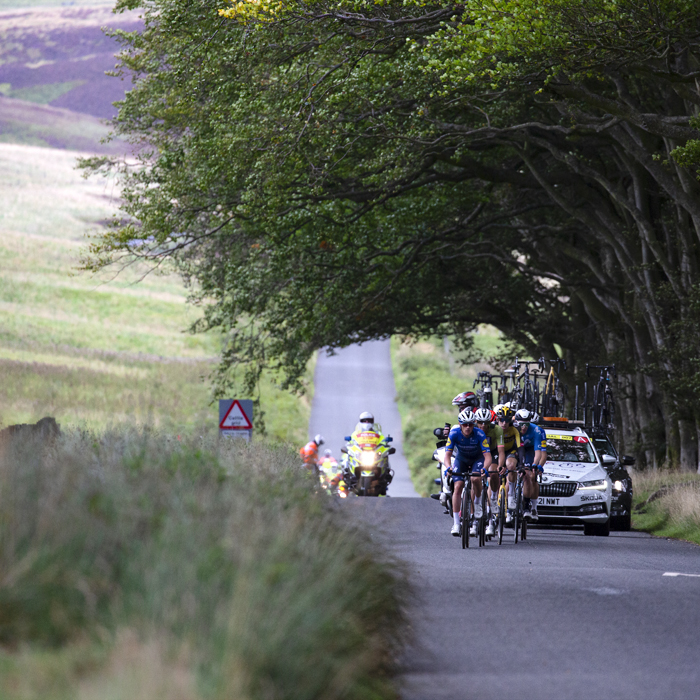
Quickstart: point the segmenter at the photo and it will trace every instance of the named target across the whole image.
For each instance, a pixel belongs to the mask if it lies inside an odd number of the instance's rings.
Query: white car
[[[542,524],[583,525],[585,535],[609,536],[612,495],[612,483],[590,438],[580,427],[564,421],[544,425],[547,437],[547,459],[542,477],[538,507],[539,520]]]

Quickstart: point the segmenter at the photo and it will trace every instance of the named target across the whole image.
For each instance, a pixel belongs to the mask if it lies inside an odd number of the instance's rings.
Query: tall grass
[[[103,690],[123,675],[114,668],[132,668],[130,698],[150,696],[143,684],[153,683],[160,662],[164,685],[152,691],[151,697],[200,697],[249,699],[374,698],[394,697],[391,681],[394,657],[401,640],[403,583],[398,565],[390,561],[361,527],[319,495],[291,452],[262,445],[211,441],[207,436],[178,440],[155,432],[118,430],[98,434],[71,432],[49,445],[36,441],[5,440],[0,447],[0,644],[16,652],[0,656],[0,667],[21,677],[21,669],[32,667],[25,650],[48,649],[40,654],[64,654],[76,645],[88,645],[94,668],[78,671],[66,681],[66,697],[123,697]],[[12,691],[0,683],[0,697],[50,697],[37,690]],[[176,670],[177,688],[167,689]]]
[[[684,473],[670,470],[659,470],[655,471],[640,471],[633,474],[635,489],[633,520],[634,527],[659,536],[680,538],[700,544],[700,475]]]

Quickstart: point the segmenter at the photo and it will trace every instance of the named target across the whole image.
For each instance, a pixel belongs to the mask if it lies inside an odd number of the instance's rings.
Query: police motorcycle
[[[345,498],[349,495],[347,485],[344,479],[343,469],[336,459],[333,458],[331,450],[326,450],[323,457],[319,460],[317,466],[319,479],[321,487],[330,494]]]
[[[352,435],[344,437],[348,444],[340,449],[344,454],[343,463],[343,471],[346,482],[357,496],[365,496],[374,497],[386,495],[387,489],[393,478],[394,472],[390,469],[388,458],[397,451],[387,443],[393,442],[392,436],[384,436],[381,432],[381,427],[375,423],[372,415],[368,413],[362,413]]]

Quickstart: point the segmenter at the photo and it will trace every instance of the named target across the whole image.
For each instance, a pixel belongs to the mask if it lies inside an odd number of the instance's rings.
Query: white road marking
[[[666,572],[662,575],[664,576],[673,577],[685,576],[683,577],[693,577],[700,578],[700,574],[679,573],[677,572]]]

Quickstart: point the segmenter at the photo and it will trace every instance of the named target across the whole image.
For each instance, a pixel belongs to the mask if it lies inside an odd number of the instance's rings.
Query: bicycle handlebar
[[[615,364],[608,366],[602,366],[592,365],[586,364],[586,376],[589,377],[590,375],[589,370],[594,369],[601,369],[601,377],[605,373],[611,373],[616,380],[617,377]]]

